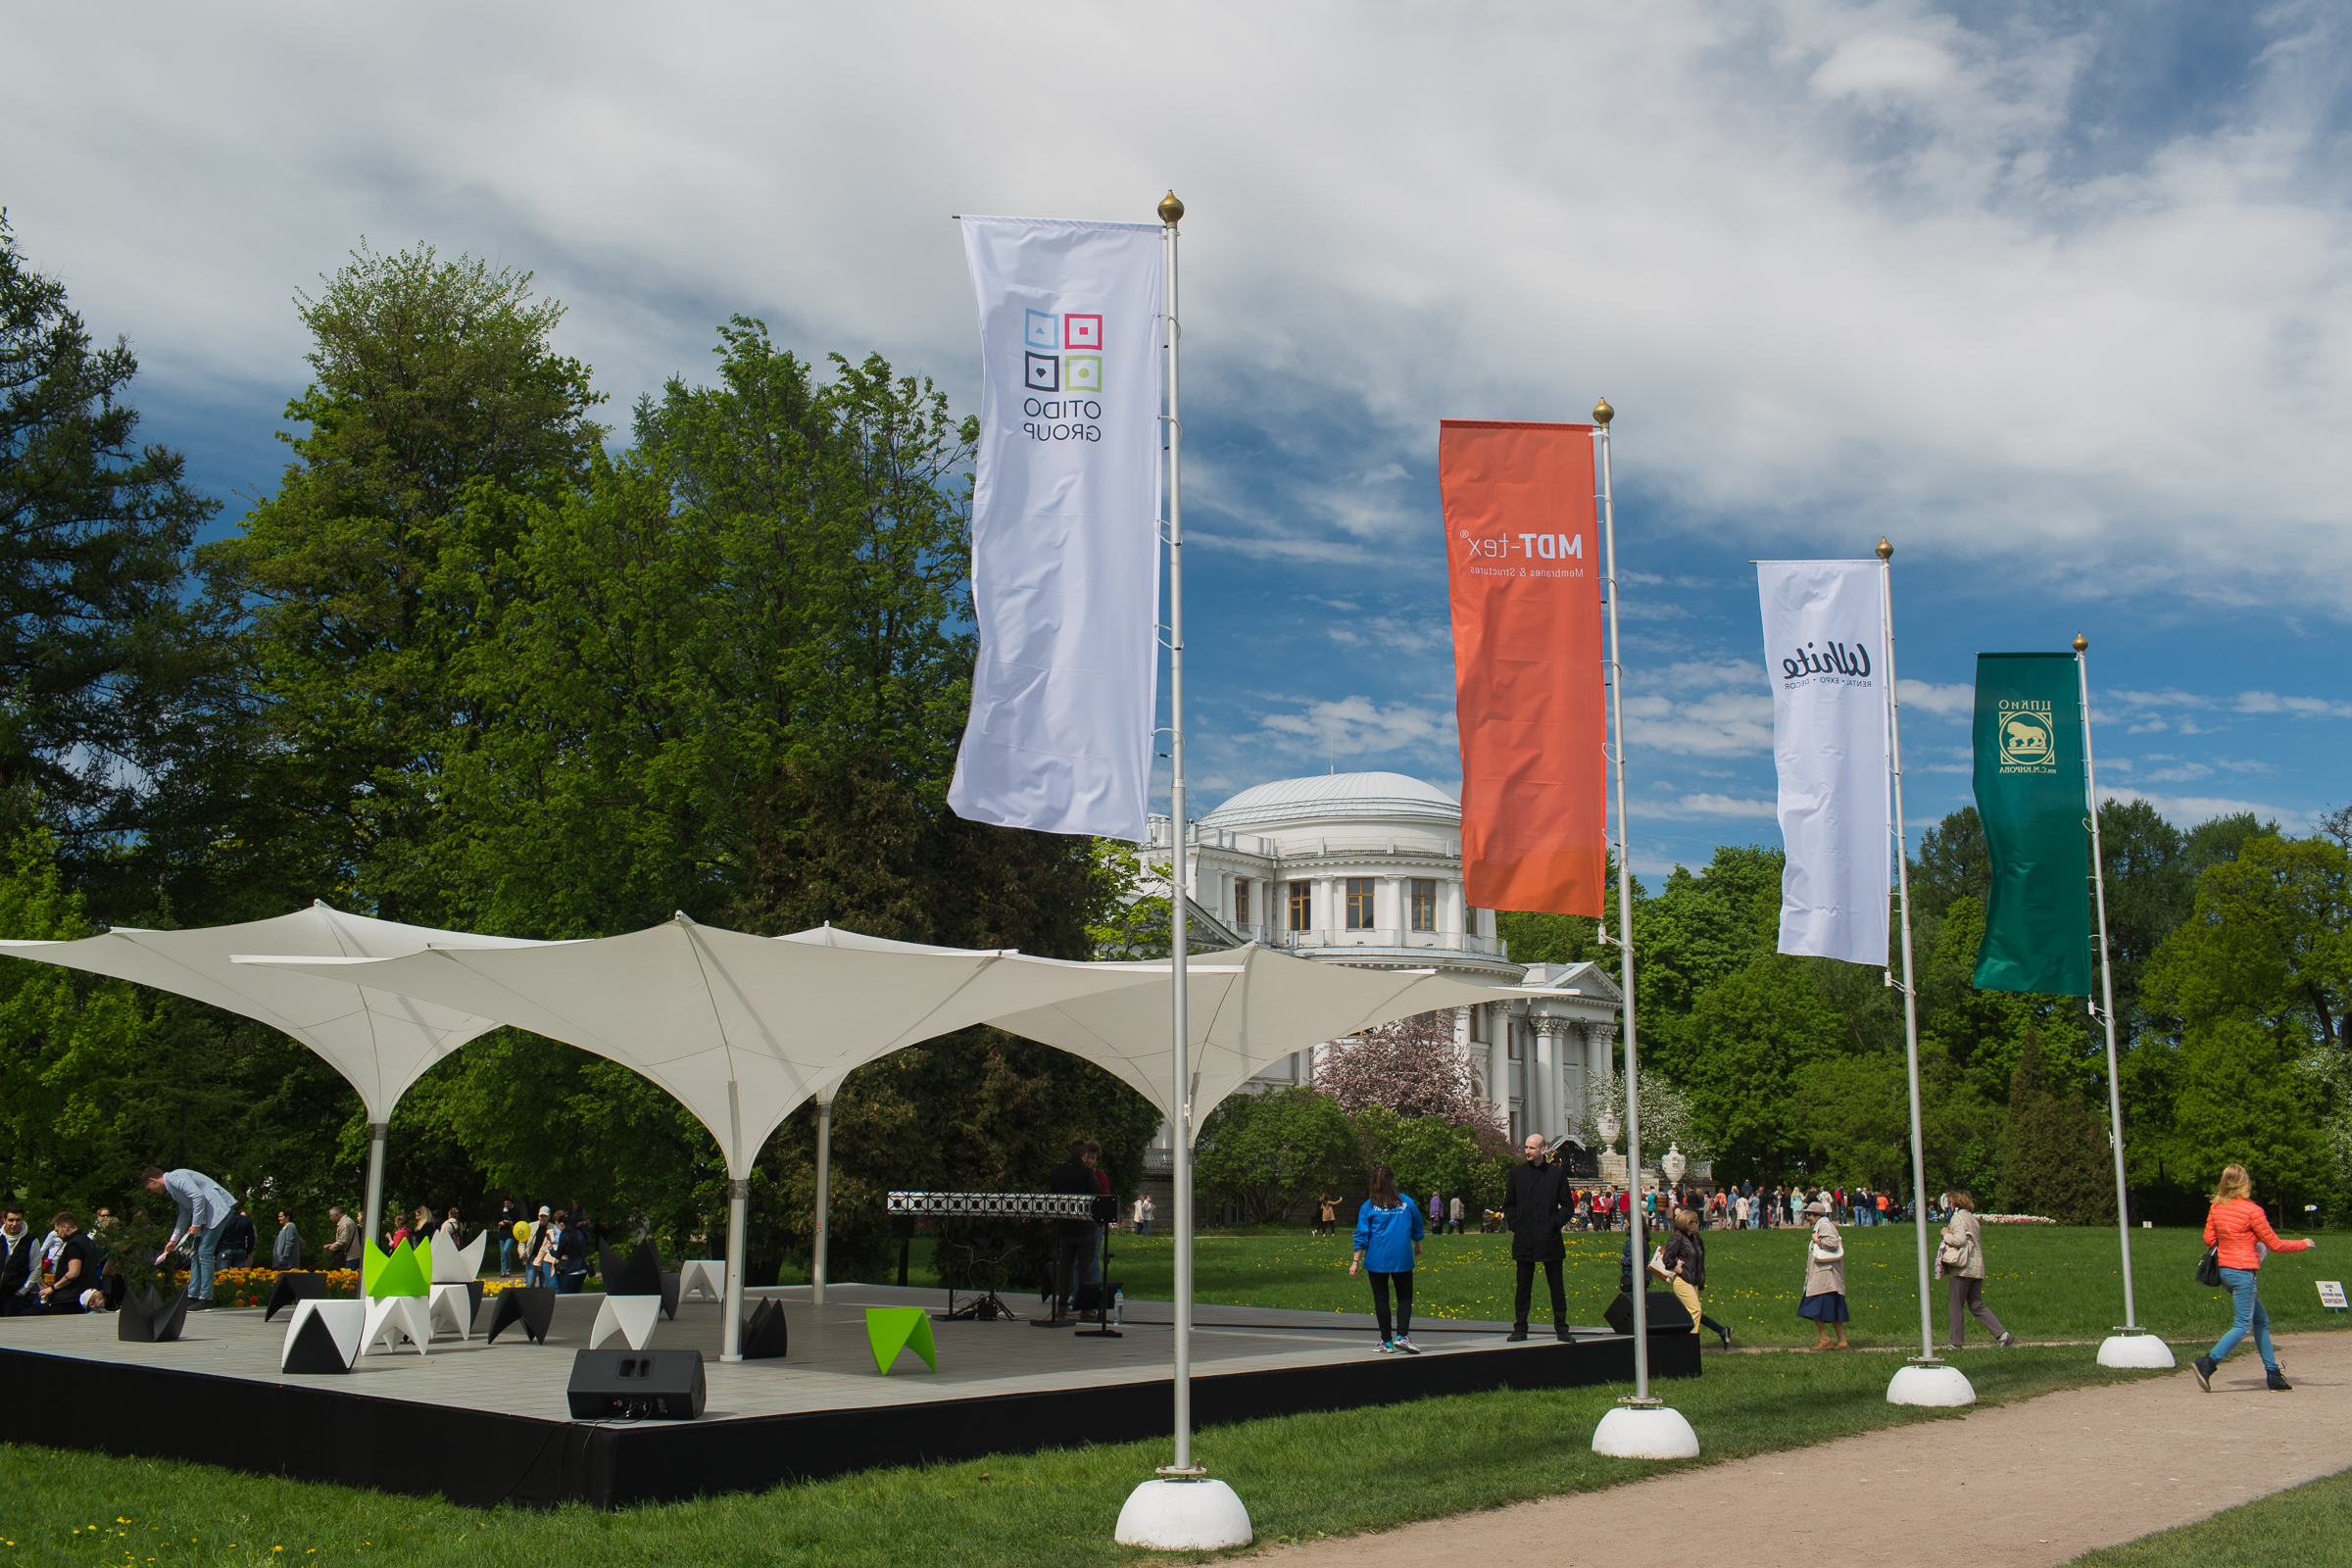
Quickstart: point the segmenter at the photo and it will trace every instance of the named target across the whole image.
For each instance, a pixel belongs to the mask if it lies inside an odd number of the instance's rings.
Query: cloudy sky
[[[1146,220],[1165,187],[1185,198],[1188,586],[1197,800],[1298,772],[1378,767],[1458,781],[1434,446],[1439,417],[1579,418],[1603,394],[1615,405],[1637,865],[1648,870],[1777,833],[1751,557],[1858,555],[1892,537],[1912,818],[1929,821],[1968,800],[1965,717],[1975,651],[2091,644],[2103,780],[2184,822],[2250,808],[2296,829],[2352,797],[2352,99],[2346,16],[2331,5],[1768,3],[1351,5],[43,7],[0,5],[12,85],[0,107],[0,195],[27,259],[65,281],[93,330],[132,342],[148,437],[181,447],[233,519],[283,460],[271,436],[305,370],[292,298],[357,246],[431,245],[527,270],[569,308],[561,346],[589,360],[617,411],[672,374],[706,375],[714,322],[743,311],[808,354],[879,352],[973,406],[977,339],[953,212]]]

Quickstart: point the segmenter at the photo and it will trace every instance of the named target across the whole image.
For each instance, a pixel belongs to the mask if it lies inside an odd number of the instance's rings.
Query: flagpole
[[[1892,790],[1894,849],[1901,923],[1900,936],[1916,1249],[1922,1354],[1897,1372],[1888,1392],[1889,1403],[1955,1405],[1975,1403],[1974,1391],[1964,1374],[1936,1355],[1930,1290],[1931,1274],[1928,1235],[1912,917],[1908,890],[1906,826],[1904,816],[1896,669],[1891,611],[1891,543],[1883,537],[1876,549],[1882,575],[1883,659],[1885,663]]]
[[[1173,1460],[1132,1492],[1113,1531],[1117,1544],[1162,1549],[1222,1549],[1250,1544],[1254,1535],[1245,1506],[1227,1483],[1210,1480],[1192,1454],[1191,1360],[1194,1209],[1188,1005],[1188,914],[1186,901],[1186,771],[1184,726],[1181,496],[1181,424],[1179,397],[1178,226],[1186,209],[1171,189],[1156,208],[1162,229],[1169,609],[1171,776],[1170,898],[1174,1246],[1173,1258]]]
[[[1161,1475],[1192,1476],[1205,1473],[1193,1462],[1191,1447],[1190,1336],[1192,1328],[1194,1202],[1191,1149],[1192,1113],[1189,1091],[1188,917],[1185,894],[1186,851],[1186,783],[1181,491],[1181,425],[1179,392],[1178,228],[1185,207],[1170,191],[1157,208],[1162,222],[1166,361],[1170,684],[1171,700],[1171,839],[1172,1102],[1176,1108],[1173,1170],[1175,1215],[1173,1394],[1174,1460]]]
[[[2172,1368],[2176,1363],[2168,1346],[2158,1336],[2143,1334],[2136,1324],[2133,1275],[2130,1232],[2131,1227],[2120,1096],[2120,1077],[2112,985],[2112,966],[2104,900],[2103,854],[2095,781],[2087,679],[2087,638],[2078,633],[2073,642],[2078,669],[2085,787],[2098,938],[2111,1118],[2111,1145],[2115,1167],[2126,1324],[2101,1345],[2100,1365]]]
[[[1635,1393],[1604,1415],[1593,1437],[1592,1451],[1617,1457],[1663,1458],[1695,1456],[1700,1448],[1688,1421],[1649,1394],[1646,1302],[1648,1269],[1643,1228],[1635,995],[1635,960],[1631,927],[1632,880],[1625,778],[1623,671],[1618,617],[1610,429],[1615,411],[1603,398],[1592,411],[1600,471],[1599,514],[1606,594],[1607,670],[1617,832],[1617,877],[1629,1172],[1629,1244],[1633,1260],[1632,1324]]]

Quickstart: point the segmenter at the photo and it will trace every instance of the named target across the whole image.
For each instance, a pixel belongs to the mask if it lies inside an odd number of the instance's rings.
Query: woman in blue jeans
[[[1400,1194],[1392,1168],[1383,1164],[1374,1168],[1368,1199],[1359,1208],[1349,1272],[1352,1277],[1362,1267],[1369,1272],[1380,1338],[1379,1353],[1419,1353],[1409,1337],[1413,1291],[1413,1268],[1425,1232],[1421,1211],[1408,1195]],[[1390,1297],[1392,1285],[1396,1295],[1396,1334],[1392,1338]]]
[[[2193,1365],[2200,1386],[2208,1393],[2217,1368],[2251,1331],[2267,1374],[2267,1388],[2280,1392],[2292,1390],[2278,1365],[2270,1337],[2268,1313],[2257,1293],[2263,1247],[2276,1253],[2308,1250],[2316,1245],[2311,1239],[2282,1241],[2274,1233],[2261,1207],[2250,1200],[2250,1176],[2240,1164],[2227,1166],[2218,1185],[2203,1237],[2217,1250],[2219,1271],[2234,1301],[2234,1323],[2207,1354],[2197,1357]]]

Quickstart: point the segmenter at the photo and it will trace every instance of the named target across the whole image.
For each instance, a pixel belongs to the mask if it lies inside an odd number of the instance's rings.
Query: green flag
[[[1977,989],[2084,996],[2091,993],[2092,945],[2089,895],[2089,845],[2079,679],[2072,654],[1980,654],[1974,714],[1974,787],[1992,865],[1984,934],[1974,978]]]

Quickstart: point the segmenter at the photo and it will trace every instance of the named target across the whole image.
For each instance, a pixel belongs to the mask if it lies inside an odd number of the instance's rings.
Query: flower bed
[[[2056,1225],[2056,1221],[2050,1217],[2023,1214],[1997,1213],[1985,1213],[1979,1216],[1981,1222],[1986,1224],[2016,1224]]]
[[[266,1306],[279,1271],[263,1268],[224,1268],[215,1270],[215,1303],[217,1307]],[[360,1271],[349,1269],[296,1271],[325,1273],[329,1298],[355,1298],[360,1289]],[[185,1270],[159,1271],[159,1288],[167,1295],[185,1286]],[[521,1281],[485,1278],[478,1281],[485,1298],[506,1290],[519,1288]],[[583,1281],[583,1288],[601,1288],[601,1280],[592,1278]]]

